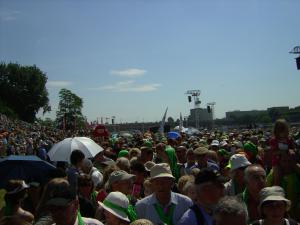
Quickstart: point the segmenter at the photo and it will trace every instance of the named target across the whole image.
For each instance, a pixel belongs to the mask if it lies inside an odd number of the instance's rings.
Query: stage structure
[[[295,57],[296,61],[297,70],[300,70],[300,46],[297,46],[293,48],[289,53],[294,54],[298,54],[298,56],[296,59]]]
[[[195,127],[198,128],[199,128],[199,115],[198,110],[195,110],[200,108],[201,100],[200,102],[200,97],[199,97],[201,93],[201,91],[199,90],[189,90],[184,94],[188,95],[188,100],[190,103],[193,99],[194,103],[195,115]]]

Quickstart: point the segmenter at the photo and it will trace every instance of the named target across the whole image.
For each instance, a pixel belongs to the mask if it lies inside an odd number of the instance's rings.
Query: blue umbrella
[[[167,134],[167,138],[170,139],[176,139],[180,137],[180,134],[177,132],[171,131],[173,132],[168,132]]]
[[[4,188],[8,180],[13,179],[21,179],[26,181],[24,182],[30,182],[34,181],[42,183],[46,181],[49,172],[57,168],[51,164],[47,162],[42,160],[36,156],[11,155],[7,157],[0,159],[0,188]]]

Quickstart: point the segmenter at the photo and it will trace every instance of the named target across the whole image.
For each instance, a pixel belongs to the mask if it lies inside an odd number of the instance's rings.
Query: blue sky
[[[168,115],[178,119],[180,111],[184,115],[188,115],[193,104],[188,103],[185,92],[190,89],[201,89],[202,107],[206,107],[206,103],[216,101],[215,112],[217,118],[224,117],[226,111],[237,110],[265,109],[271,106],[287,106],[294,107],[300,105],[300,71],[296,70],[294,55],[287,53],[294,47],[300,44],[300,0],[254,0],[250,1],[230,0],[112,0],[101,1],[57,0],[31,1],[0,0],[0,60],[6,62],[17,62],[24,65],[35,64],[47,74],[50,103],[53,111],[45,116],[54,117],[58,102],[58,91],[63,87],[71,90],[84,100],[83,113],[91,120],[101,117],[116,116],[117,122],[134,121],[159,121],[166,107],[170,107]]]

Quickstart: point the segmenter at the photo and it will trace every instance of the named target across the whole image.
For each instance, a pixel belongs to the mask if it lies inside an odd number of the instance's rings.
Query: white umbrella
[[[185,133],[188,131],[188,128],[186,128],[182,126],[182,128],[180,131],[180,126],[176,126],[175,125],[174,130],[179,131]]]
[[[83,152],[86,158],[91,158],[93,157],[100,152],[104,150],[104,149],[92,140],[90,138],[84,137],[76,137],[72,138],[67,138],[62,141],[57,143],[52,147],[48,153],[48,155],[51,161],[61,161],[70,162],[70,156],[73,150],[79,150]]]

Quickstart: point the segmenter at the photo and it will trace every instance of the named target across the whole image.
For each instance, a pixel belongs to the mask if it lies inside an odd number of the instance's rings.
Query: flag
[[[167,113],[168,107],[167,107],[162,119],[160,126],[159,131],[161,134],[164,134],[164,127]]]

